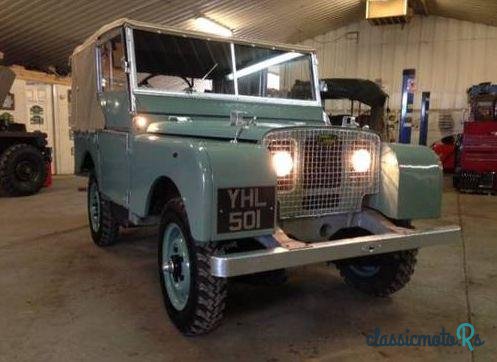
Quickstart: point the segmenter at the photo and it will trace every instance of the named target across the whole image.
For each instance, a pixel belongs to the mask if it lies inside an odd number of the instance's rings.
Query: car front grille
[[[304,161],[303,163],[302,184],[303,189],[322,188],[331,188],[339,186],[341,182],[342,152],[342,141],[336,141],[331,144],[319,144],[319,138],[320,134],[313,134],[305,139],[303,143],[302,154]]]
[[[277,190],[278,208],[279,217],[283,219],[326,215],[359,211],[365,195],[378,192],[379,174],[379,157],[380,141],[378,136],[372,132],[346,128],[322,127],[298,127],[272,131],[266,135],[263,142],[272,154],[277,151],[287,151],[292,155],[294,162],[293,171],[287,176],[278,178]],[[353,169],[351,160],[354,152],[362,149],[367,150],[371,155],[371,166],[367,172],[357,172]]]

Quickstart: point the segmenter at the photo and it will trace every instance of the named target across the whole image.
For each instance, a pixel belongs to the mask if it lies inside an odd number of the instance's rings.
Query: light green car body
[[[221,234],[217,233],[217,190],[222,188],[276,186],[276,175],[271,164],[269,152],[261,143],[267,132],[285,127],[330,127],[323,122],[323,110],[319,103],[312,105],[277,104],[254,100],[248,101],[239,99],[186,97],[171,95],[129,94],[129,86],[126,92],[109,92],[99,94],[101,109],[105,116],[106,128],[99,130],[75,132],[75,160],[76,174],[83,174],[92,162],[103,195],[127,211],[127,219],[132,224],[148,224],[158,222],[157,211],[153,209],[154,198],[168,187],[175,187],[183,200],[193,238],[198,242],[248,238],[263,235],[272,235],[278,225],[276,220],[275,228]],[[439,217],[442,191],[442,172],[436,155],[426,147],[382,143],[379,193],[365,196],[363,207],[376,210],[390,219],[403,220]],[[230,116],[234,110],[257,116],[256,125],[244,129],[234,143],[238,128],[230,124]],[[147,132],[138,132],[133,125],[133,118],[136,114],[146,116],[149,123]],[[129,99],[134,101],[132,108]]]
[[[91,157],[97,164],[96,170],[102,177],[102,192],[113,201],[129,210],[131,220],[139,220],[150,216],[150,210],[155,184],[165,177],[175,184],[183,199],[194,239],[201,242],[272,234],[273,230],[263,230],[222,235],[216,234],[216,189],[229,187],[276,186],[276,176],[270,162],[269,153],[260,143],[266,133],[276,128],[291,126],[324,126],[320,107],[256,104],[209,100],[193,100],[162,96],[141,96],[137,98],[138,112],[149,111],[153,132],[135,134],[131,129],[131,115],[128,120],[130,126],[129,141],[131,152],[123,155],[124,144],[115,148],[114,135],[101,132],[80,134],[75,137],[76,174],[83,172],[85,159]],[[436,155],[426,147],[392,144],[382,144],[380,193],[367,197],[365,204],[392,219],[439,218],[442,192],[442,175]],[[248,129],[242,133],[238,143],[229,142],[234,139],[236,128],[230,125],[230,113],[232,109],[243,110],[257,115],[257,126]],[[189,117],[188,121],[180,123],[171,114]],[[103,157],[111,161],[106,170],[102,171]],[[112,118],[113,114],[107,114],[107,119]]]

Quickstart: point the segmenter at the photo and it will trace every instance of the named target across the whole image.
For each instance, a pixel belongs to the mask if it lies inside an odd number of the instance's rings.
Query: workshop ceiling
[[[364,18],[364,0],[231,0],[128,0],[0,0],[0,51],[4,51],[7,64],[18,64],[41,69],[54,65],[61,69],[67,69],[67,60],[73,48],[102,25],[118,18],[126,17],[138,20],[194,29],[193,17],[203,14],[233,29],[236,36],[287,42],[297,42]],[[497,25],[497,0],[468,0],[464,1],[444,0],[424,0],[429,14],[450,17],[493,25]]]

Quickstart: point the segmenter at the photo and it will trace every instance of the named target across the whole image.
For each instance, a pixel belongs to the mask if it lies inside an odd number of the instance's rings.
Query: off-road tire
[[[158,264],[161,286],[165,305],[168,315],[177,328],[185,335],[192,336],[208,333],[219,325],[224,315],[227,293],[227,279],[214,277],[210,273],[210,256],[216,252],[217,246],[213,243],[198,244],[192,237],[184,205],[181,198],[174,198],[167,203],[162,214],[159,235],[159,243]],[[163,236],[168,224],[174,222],[181,228],[187,244],[190,263],[190,275],[191,281],[188,299],[185,307],[181,310],[177,310],[172,304],[165,286],[164,275],[162,268]]]
[[[111,201],[107,200],[100,192],[100,221],[98,230],[93,230],[90,212],[90,190],[92,186],[92,183],[95,183],[98,190],[99,190],[98,182],[94,174],[90,174],[88,183],[87,202],[88,220],[92,239],[95,244],[100,247],[105,247],[113,245],[118,241],[119,233],[119,224],[115,216],[113,215]]]
[[[27,144],[16,144],[6,149],[0,157],[0,189],[2,193],[8,196],[27,196],[37,193],[42,187],[45,181],[47,172],[45,162],[42,153],[34,146]],[[22,180],[17,174],[16,169],[21,162],[31,163],[29,170],[34,168],[35,174],[27,180]]]
[[[391,253],[344,260],[335,263],[346,284],[366,294],[379,297],[386,297],[400,290],[409,282],[411,277],[414,272],[416,261],[417,250],[409,250]],[[362,265],[371,265],[379,267],[377,271],[374,275],[368,276],[360,275],[353,269]]]

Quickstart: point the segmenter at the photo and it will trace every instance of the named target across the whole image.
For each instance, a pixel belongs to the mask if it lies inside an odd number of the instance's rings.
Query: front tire
[[[210,256],[216,252],[216,246],[210,243],[206,244],[197,244],[192,238],[183,202],[179,197],[167,203],[162,215],[159,236],[159,242],[158,265],[161,285],[166,309],[170,318],[177,328],[185,335],[192,336],[208,333],[217,327],[223,318],[227,293],[226,279],[214,277],[210,273]]]
[[[42,153],[38,149],[31,145],[27,144],[16,144],[6,149],[0,158],[0,189],[8,196],[25,196],[32,195],[38,192],[42,187],[46,178],[47,171]]]
[[[88,218],[92,239],[97,246],[104,247],[112,245],[117,242],[119,231],[119,224],[112,212],[112,206],[110,201],[105,199],[100,192],[99,186],[96,178],[93,174],[89,176],[87,199]]]
[[[366,294],[381,297],[386,297],[400,290],[409,282],[411,277],[414,272],[416,261],[417,250],[408,250],[391,253],[343,260],[335,263],[346,284]]]

